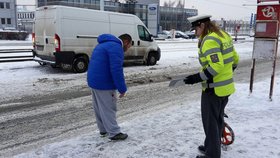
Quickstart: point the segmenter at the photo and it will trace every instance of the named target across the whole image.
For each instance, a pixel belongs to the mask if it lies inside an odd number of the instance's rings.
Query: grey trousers
[[[206,137],[204,143],[204,144],[206,151],[206,155],[211,158],[220,158],[221,156],[221,141],[222,131],[224,124],[224,110],[228,102],[228,96],[223,97],[219,97],[213,93],[202,92],[201,101],[201,107],[202,121],[204,130]]]
[[[102,90],[92,89],[93,106],[96,118],[97,125],[100,132],[106,132],[109,134],[109,138],[110,138],[114,136],[119,133],[120,133],[120,128],[116,120],[116,116],[117,106],[116,104],[117,100],[116,91],[114,90]]]

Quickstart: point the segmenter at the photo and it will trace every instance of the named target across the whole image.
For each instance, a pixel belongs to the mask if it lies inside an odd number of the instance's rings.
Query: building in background
[[[173,29],[183,31],[189,31],[191,26],[192,25],[188,22],[187,18],[198,15],[198,10],[196,9],[179,8],[173,7],[161,6],[160,9],[160,27],[162,27],[162,30],[171,30]]]
[[[250,22],[249,21],[237,20],[228,20],[226,21],[223,19],[219,20],[215,20],[216,24],[221,28],[227,32],[233,35],[236,33],[238,33],[238,35],[251,35],[251,32],[253,28],[254,27],[250,26]]]
[[[10,29],[8,30],[13,30],[17,29],[17,25],[16,8],[16,0],[0,0],[0,28],[1,30],[5,30]]]
[[[32,33],[33,26],[34,20],[34,11],[28,10],[27,7],[23,6],[22,7],[18,6],[17,9],[17,16],[18,22],[17,20],[18,26],[18,30],[21,31],[27,31],[28,33]]]
[[[127,13],[133,14],[139,17],[147,27],[148,27],[152,34],[156,34],[162,30],[169,30],[174,29],[178,30],[185,31],[189,30],[190,26],[187,20],[188,17],[197,15],[198,12],[197,9],[187,9],[183,7],[159,6],[159,0],[126,0],[125,3],[121,3],[117,0],[110,0],[108,1],[104,0],[104,10],[109,11]],[[49,5],[61,5],[78,7],[100,10],[100,0],[37,0],[36,2],[38,7]]]

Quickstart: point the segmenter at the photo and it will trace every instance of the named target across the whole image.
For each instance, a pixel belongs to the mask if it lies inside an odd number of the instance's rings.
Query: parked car
[[[167,31],[162,32],[158,33],[157,37],[159,38],[166,39],[170,39],[171,38],[171,34]]]
[[[180,38],[189,39],[189,36],[184,33],[181,31],[176,31],[175,34],[175,38]]]
[[[184,33],[188,36],[189,36],[190,39],[192,39],[196,38],[195,31],[187,31]]]

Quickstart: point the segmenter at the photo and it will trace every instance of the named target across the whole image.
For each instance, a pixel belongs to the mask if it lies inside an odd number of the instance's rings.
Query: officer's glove
[[[200,76],[199,73],[198,73],[191,75],[187,76],[184,80],[185,84],[193,84],[203,81]]]
[[[233,73],[237,67],[237,65],[236,65],[232,66]]]

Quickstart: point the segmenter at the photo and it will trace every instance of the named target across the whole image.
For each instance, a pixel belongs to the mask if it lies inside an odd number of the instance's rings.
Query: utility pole
[[[14,0],[14,7],[15,21],[15,27],[17,31],[18,29],[18,24],[17,11],[17,0]]]

